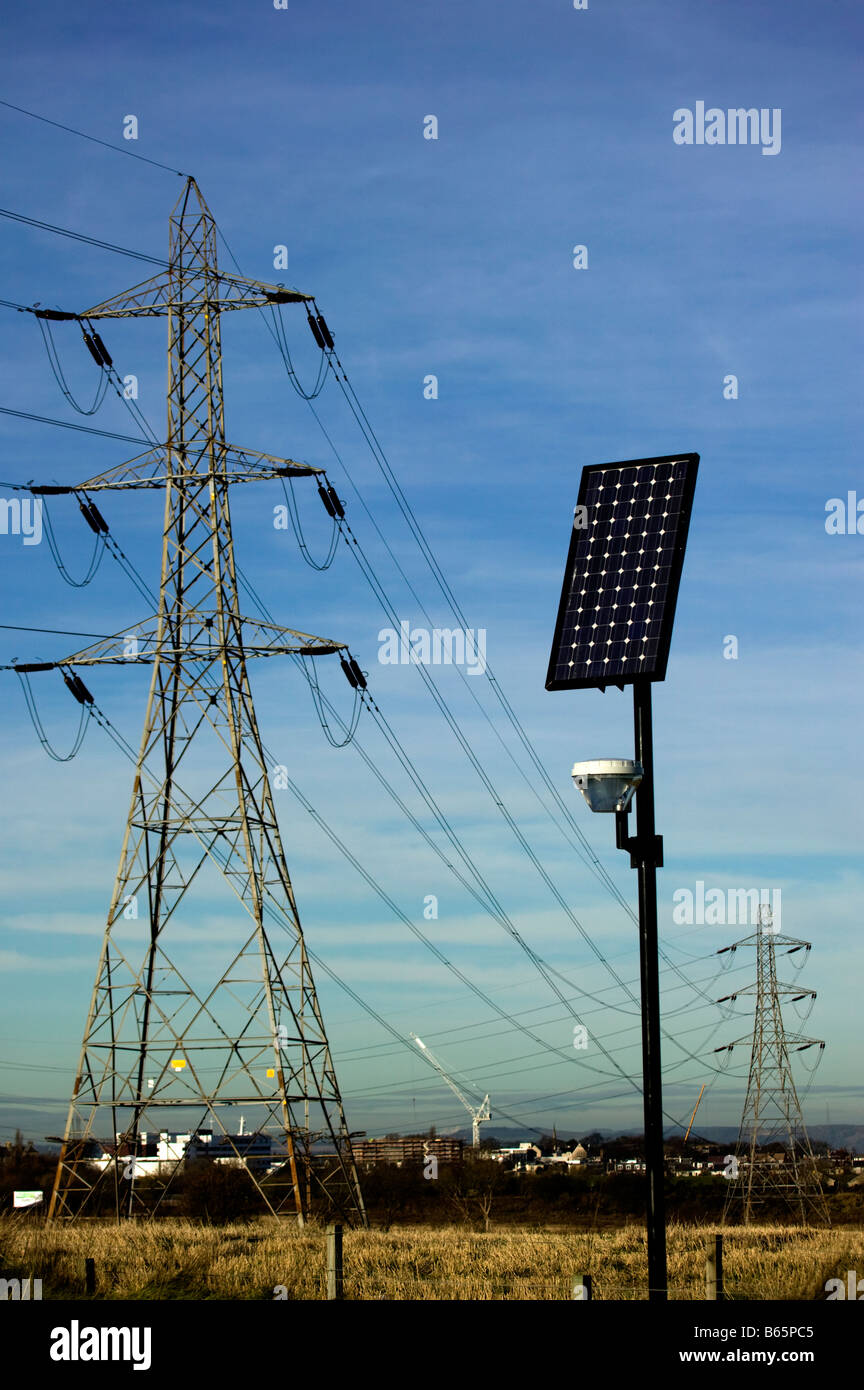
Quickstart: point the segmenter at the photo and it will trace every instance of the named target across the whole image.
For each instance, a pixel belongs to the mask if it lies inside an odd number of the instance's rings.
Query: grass
[[[283,1286],[289,1300],[317,1300],[326,1297],[325,1234],[320,1226],[301,1230],[268,1217],[252,1224],[213,1227],[177,1220],[123,1225],[101,1223],[45,1227],[23,1216],[0,1217],[0,1276],[42,1278],[44,1300],[84,1298],[84,1259],[96,1260],[96,1297],[101,1300],[273,1300],[276,1286]],[[504,1229],[479,1234],[460,1227],[344,1232],[345,1298],[353,1300],[568,1300],[577,1274],[591,1273],[596,1300],[646,1299],[645,1230],[635,1224],[618,1230],[589,1233]],[[724,1233],[724,1277],[727,1298],[734,1300],[811,1300],[823,1298],[825,1281],[854,1269],[864,1276],[864,1229],[803,1230],[799,1227],[734,1228]],[[670,1299],[703,1301],[706,1243],[716,1228],[672,1225],[667,1235]]]

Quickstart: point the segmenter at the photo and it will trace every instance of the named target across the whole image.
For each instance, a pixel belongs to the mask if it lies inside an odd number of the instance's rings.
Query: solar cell
[[[583,471],[546,683],[548,690],[627,684],[643,677],[656,682],[664,679],[699,461],[697,453],[587,466]]]

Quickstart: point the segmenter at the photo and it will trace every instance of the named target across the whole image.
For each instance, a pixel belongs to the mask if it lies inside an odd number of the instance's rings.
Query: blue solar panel
[[[699,460],[696,453],[589,466],[583,472],[546,684],[549,690],[631,683],[640,678],[664,680]]]

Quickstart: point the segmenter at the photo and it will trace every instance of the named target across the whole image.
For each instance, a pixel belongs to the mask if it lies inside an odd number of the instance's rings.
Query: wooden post
[[[722,1234],[716,1234],[709,1238],[706,1260],[706,1300],[713,1301],[724,1301],[723,1284],[722,1246],[723,1242]]]
[[[590,1301],[592,1298],[592,1278],[590,1274],[577,1275],[573,1287],[573,1299],[581,1301]]]
[[[88,1257],[85,1260],[85,1287],[87,1295],[95,1295],[96,1286],[95,1265],[95,1259]]]
[[[342,1241],[343,1229],[341,1224],[332,1224],[327,1227],[327,1300],[343,1300],[343,1250]]]

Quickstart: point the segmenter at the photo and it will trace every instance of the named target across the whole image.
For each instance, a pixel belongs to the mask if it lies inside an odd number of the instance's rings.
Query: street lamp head
[[[634,792],[644,777],[641,764],[631,759],[597,759],[575,763],[571,775],[576,786],[581,792],[590,809],[594,812],[619,812],[628,810]]]

